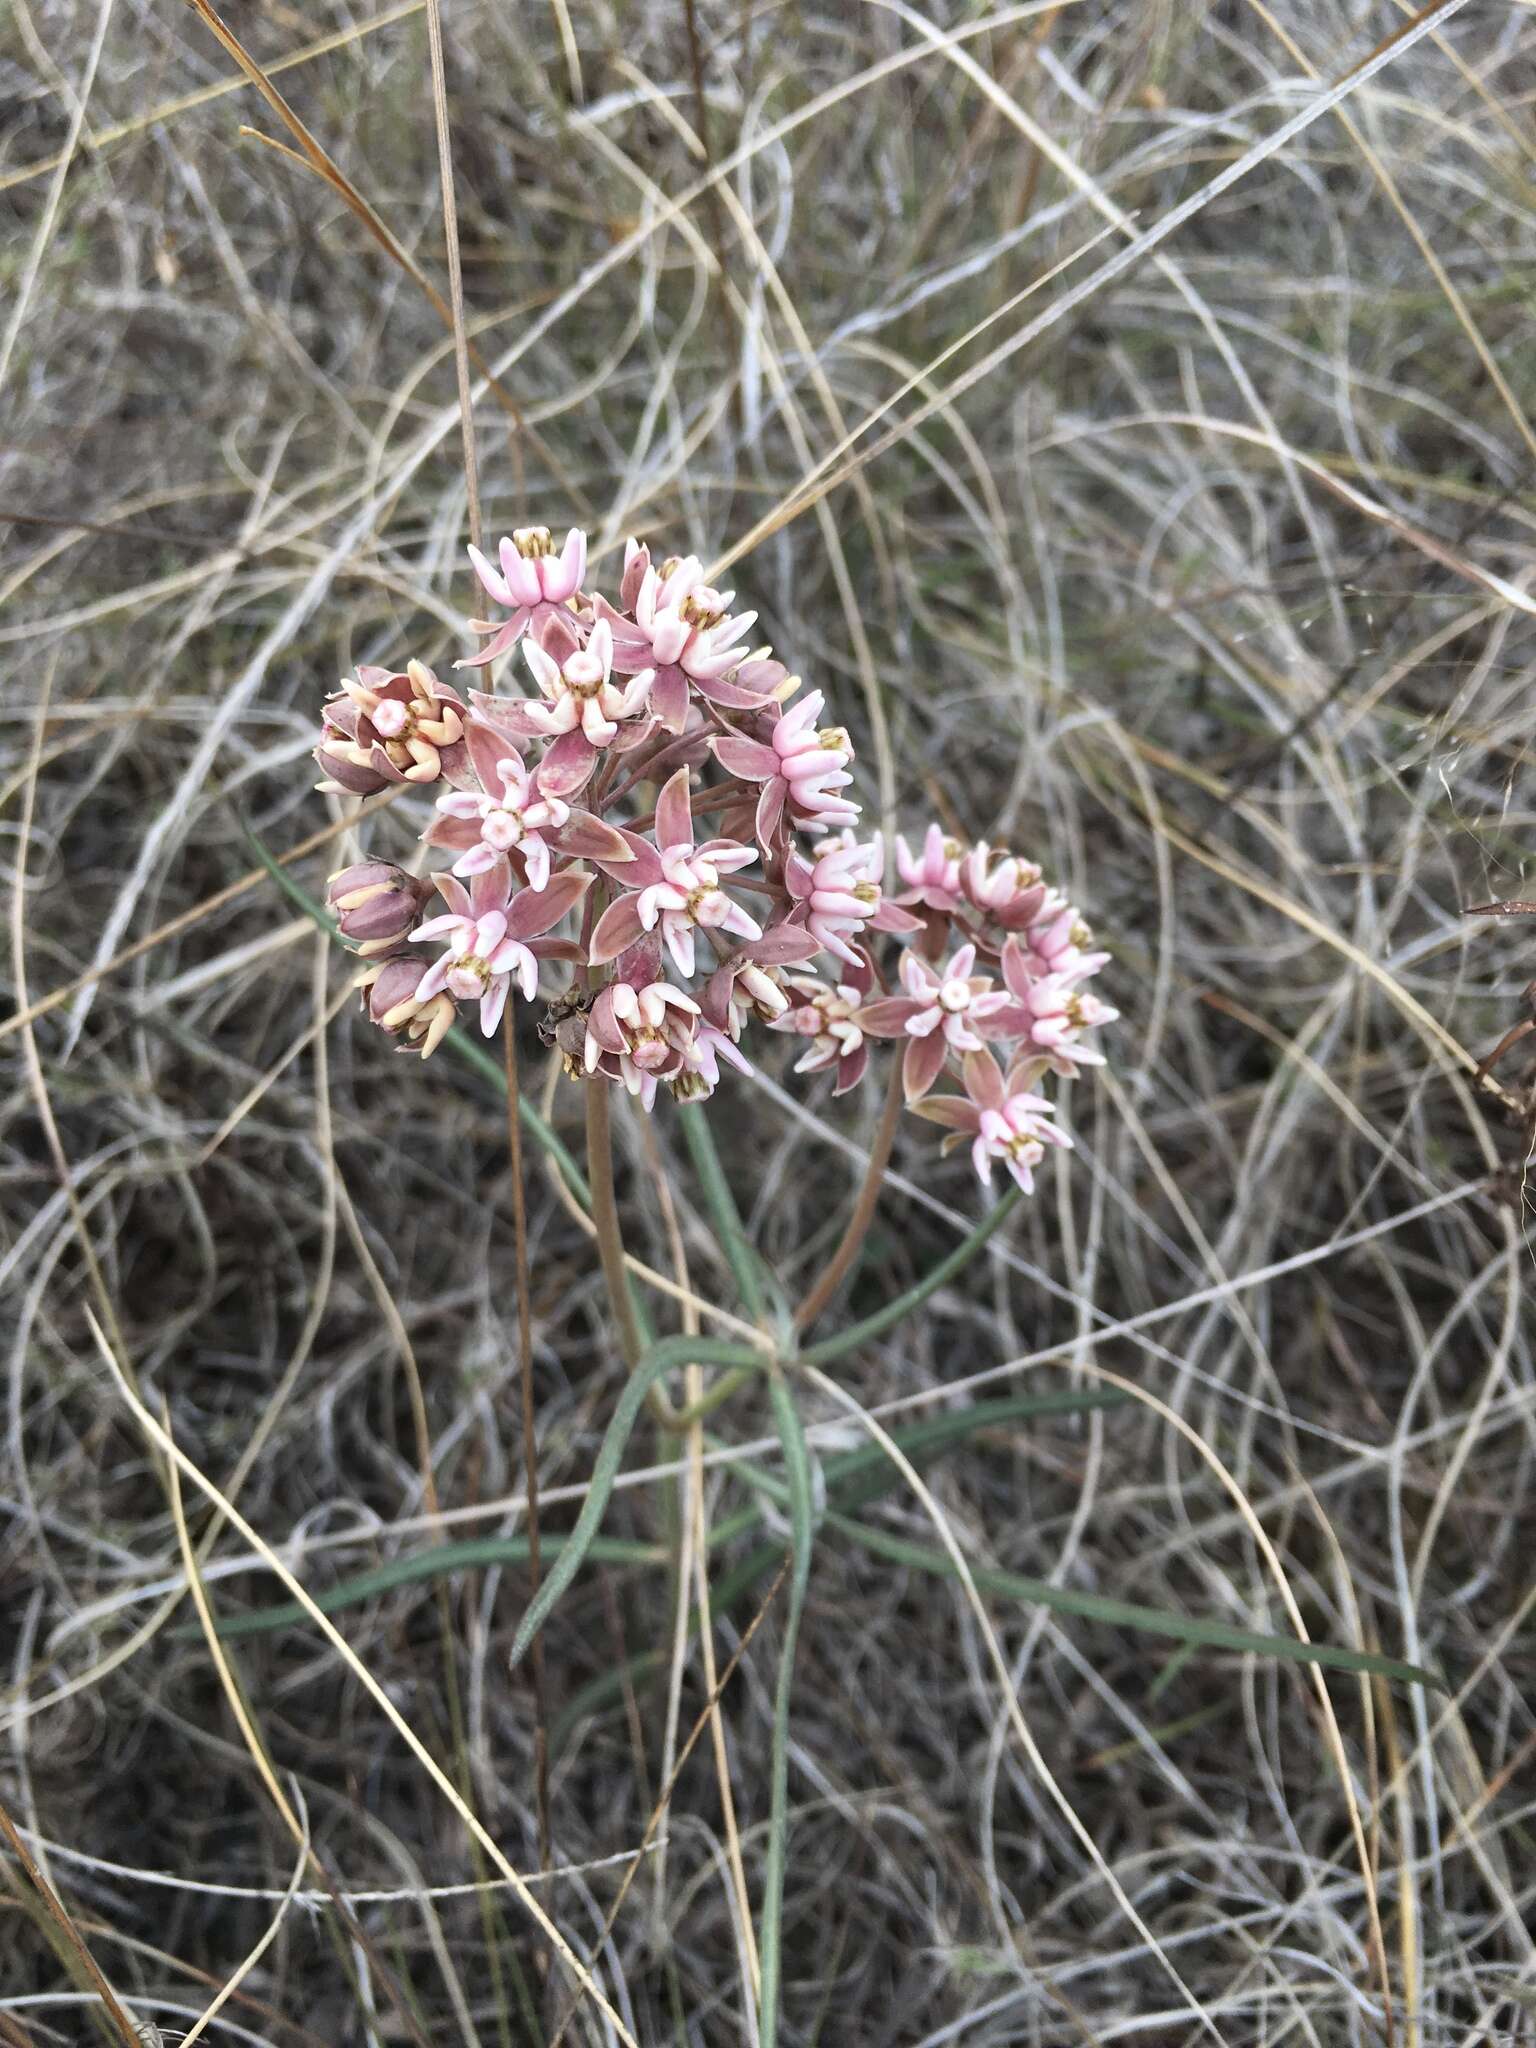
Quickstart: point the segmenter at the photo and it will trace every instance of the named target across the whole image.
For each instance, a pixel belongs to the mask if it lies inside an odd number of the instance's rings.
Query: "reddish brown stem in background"
[[[129,2016],[21,1837],[4,1806],[0,1804],[0,1830],[25,1874],[37,1892],[45,1908],[101,2000],[104,2010],[120,2034],[127,2048],[140,2048],[139,2037]]]
[[[895,1060],[892,1065],[886,1100],[856,1204],[836,1252],[797,1309],[793,1320],[797,1330],[807,1329],[823,1311],[852,1264],[862,1244],[878,1202],[880,1190],[904,1102],[901,1061]]]
[[[521,1398],[521,1417],[524,1457],[530,1596],[538,1591],[541,1575],[538,1461],[535,1416],[526,1203],[521,1150],[519,1062],[514,1023],[515,1004],[507,1002],[503,1023],[504,1062],[507,1085],[508,1149],[511,1176]],[[541,1871],[549,1868],[551,1849],[548,1745],[544,1648],[541,1632],[532,1645],[531,1668],[534,1705],[534,1747],[538,1842]]]

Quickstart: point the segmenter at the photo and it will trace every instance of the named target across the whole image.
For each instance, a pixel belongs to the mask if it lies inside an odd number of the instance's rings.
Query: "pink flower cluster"
[[[531,527],[500,540],[497,564],[471,547],[474,572],[505,618],[470,622],[487,644],[460,668],[481,668],[514,647],[527,670],[527,694],[457,693],[416,661],[402,674],[365,667],[325,704],[317,755],[325,791],[366,797],[401,781],[440,789],[423,841],[451,856],[449,868],[423,880],[388,862],[362,861],[331,878],[328,899],[344,937],[366,958],[364,1009],[385,1030],[428,1057],[467,1002],[490,1036],[513,996],[547,1004],[539,1027],[575,1077],[619,1083],[650,1109],[662,1083],[682,1102],[709,1096],[724,1064],[747,1068],[738,1042],[753,1019],[808,1040],[796,1070],[834,1069],[838,1094],[862,1078],[874,1039],[901,1039],[906,1100],[971,1148],[983,1179],[998,1159],[1025,1189],[1047,1146],[1068,1144],[1037,1084],[1102,1060],[1083,1037],[1117,1015],[1084,987],[1106,962],[1076,911],[1042,882],[1039,868],[982,844],[963,848],[932,825],[917,852],[896,840],[897,892],[888,894],[880,836],[859,837],[849,733],[823,720],[824,699],[748,638],[756,614],[733,614],[734,594],[709,587],[696,557],[653,562],[647,547],[628,542],[617,603],[585,590],[587,537]],[[908,939],[887,979],[870,947],[876,933]],[[565,987],[540,989],[545,967],[563,963]],[[827,955],[827,979],[807,971]],[[960,1092],[933,1092],[947,1075]]]

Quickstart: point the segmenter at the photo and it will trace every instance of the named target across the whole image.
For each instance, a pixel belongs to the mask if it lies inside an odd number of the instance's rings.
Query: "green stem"
[[[759,2048],[777,2048],[780,1987],[782,1976],[782,1913],[787,1844],[789,1727],[795,1650],[808,1586],[814,1531],[813,1496],[810,1455],[794,1399],[782,1371],[774,1371],[770,1383],[770,1399],[782,1446],[789,1499],[793,1552],[789,1599],[776,1686],[770,1758],[770,1809],[760,1932],[761,1980],[759,2023]]]
[[[746,1236],[738,1210],[723,1169],[706,1111],[701,1104],[682,1109],[679,1120],[704,1197],[715,1219],[723,1253],[735,1279],[740,1298],[749,1316],[761,1323],[767,1312],[757,1258]]]
[[[516,1633],[509,1658],[509,1669],[517,1667],[545,1619],[573,1580],[599,1530],[618,1472],[620,1461],[643,1404],[665,1374],[690,1364],[715,1364],[746,1370],[762,1370],[771,1363],[767,1355],[744,1346],[696,1336],[671,1337],[653,1346],[638,1359],[621,1392],[595,1463],[584,1504],[569,1538],[537,1596],[531,1602]]]
[[[588,1176],[591,1190],[591,1209],[605,1281],[625,1363],[633,1371],[642,1349],[626,1267],[614,1185],[609,1090],[607,1082],[596,1078],[585,1085]]]

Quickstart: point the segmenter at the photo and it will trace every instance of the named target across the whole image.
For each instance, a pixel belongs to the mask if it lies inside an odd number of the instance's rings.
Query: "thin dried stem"
[[[528,1569],[530,1597],[538,1591],[541,1579],[539,1486],[526,1202],[521,1140],[519,1060],[515,1027],[515,1006],[508,1002],[503,1019],[504,1061],[507,1085],[507,1137],[513,1215],[515,1284],[517,1307],[521,1416],[529,1550]],[[549,1870],[551,1850],[548,1725],[545,1655],[542,1631],[534,1641],[531,1659],[537,1823],[541,1872]]]
[[[68,1002],[74,996],[225,907],[270,878],[269,869],[260,865],[119,951],[110,960],[88,970],[43,997],[22,1006],[14,1015],[0,1022],[0,1041]],[[355,827],[379,809],[396,800],[402,791],[397,785],[369,800],[354,812],[318,830],[275,859],[277,866],[290,866]]]
[[[85,1977],[97,1993],[109,2018],[128,2048],[141,2048],[141,2043],[132,2022],[69,1915],[34,1859],[4,1806],[0,1803],[0,1831],[23,1872],[35,1889],[62,1939],[78,1962]]]
[[[426,6],[434,108],[449,280],[450,310],[460,408],[468,523],[471,541],[479,547],[482,535],[468,350],[465,324],[462,270],[448,114],[440,0],[428,0]]]
[[[613,1902],[603,1920],[602,1941],[607,1940],[672,1799],[685,1766],[704,1733],[717,1716],[722,1697],[779,1592],[791,1567],[788,1557],[779,1568],[762,1601],[723,1668],[713,1682],[708,1697],[690,1729],[647,1822],[641,1841],[631,1858]],[[577,2006],[572,1999],[561,2016],[548,2048],[559,2048]]]

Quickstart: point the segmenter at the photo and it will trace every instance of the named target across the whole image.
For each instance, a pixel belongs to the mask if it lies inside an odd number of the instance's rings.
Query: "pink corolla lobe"
[[[652,692],[657,718],[673,732],[685,729],[691,696],[697,695],[714,704],[740,707],[744,692],[725,678],[742,663],[741,642],[756,621],[756,613],[731,614],[734,592],[721,592],[705,583],[703,566],[697,557],[672,558],[654,567],[647,550],[632,541],[626,552],[624,590],[634,592],[628,617],[603,603],[599,614],[615,633],[615,660],[621,671],[652,670],[654,677]]]
[[[795,1071],[828,1074],[838,1096],[857,1087],[884,1040],[902,1046],[901,1085],[908,1104],[965,1143],[983,1180],[999,1162],[1025,1188],[1049,1149],[1070,1144],[1041,1085],[1103,1061],[1090,1036],[1118,1014],[1085,986],[1108,963],[1079,914],[1029,860],[981,841],[969,845],[936,823],[894,843],[891,877],[882,836],[860,830],[854,742],[824,699],[749,637],[756,622],[691,554],[657,559],[638,540],[627,543],[615,601],[587,587],[587,536],[525,526],[469,559],[481,587],[506,616],[470,625],[487,643],[459,666],[482,668],[516,647],[523,689],[470,690],[467,703],[422,665],[360,668],[325,705],[317,754],[328,795],[361,798],[398,784],[423,789],[434,807],[421,837],[450,867],[424,879],[391,862],[361,860],[332,878],[328,898],[345,941],[365,957],[364,1011],[403,1047],[430,1055],[465,1004],[491,1035],[513,1001],[548,1003],[539,1033],[588,1086],[620,1085],[648,1110],[662,1088],[684,1103],[710,1096],[727,1066],[751,1072],[742,1042],[758,1024],[800,1041]]]
[[[792,1005],[772,1021],[772,1028],[804,1037],[811,1041],[794,1064],[795,1072],[815,1072],[830,1068],[835,1074],[833,1095],[847,1094],[862,1079],[869,1062],[867,1003],[876,977],[868,955],[860,951],[854,963],[834,985],[803,975],[786,977]]]
[[[990,1181],[993,1162],[1000,1161],[1024,1193],[1033,1192],[1033,1173],[1051,1147],[1070,1148],[1072,1139],[1053,1122],[1054,1105],[1034,1088],[1043,1070],[1040,1061],[1028,1060],[1015,1064],[1005,1076],[990,1053],[984,1049],[968,1055],[963,1068],[964,1095],[931,1097],[914,1105],[918,1114],[946,1127],[952,1134],[944,1147],[970,1139],[973,1164],[982,1182]]]
[[[490,1037],[498,1025],[514,976],[525,1001],[534,1001],[538,991],[539,941],[579,903],[590,886],[591,876],[568,869],[551,879],[543,889],[514,889],[510,867],[504,854],[490,867],[474,874],[468,890],[454,876],[440,874],[434,879],[448,910],[418,927],[411,937],[415,943],[445,942],[446,950],[427,971],[416,993],[420,999],[445,991],[458,1001],[477,1000],[482,1031]]]
[[[509,608],[512,616],[501,622],[470,621],[473,630],[491,636],[485,648],[455,665],[462,668],[487,666],[529,630],[565,610],[577,596],[586,573],[587,535],[576,528],[569,531],[558,555],[547,527],[519,528],[498,543],[499,569],[475,546],[468,547],[469,560],[484,590],[498,603]]]
[[[863,1028],[876,1036],[907,1036],[903,1067],[904,1090],[909,1104],[918,1101],[934,1084],[953,1054],[981,1051],[983,1042],[977,1032],[1011,1004],[1010,992],[994,988],[993,976],[974,974],[976,951],[974,944],[962,947],[940,970],[911,948],[902,955],[900,972],[905,993],[870,1004],[862,1014]]]
[[[756,836],[765,853],[771,852],[786,806],[792,824],[811,832],[852,827],[859,817],[859,804],[842,793],[853,783],[849,767],[854,751],[844,728],[816,726],[825,702],[821,691],[814,691],[787,712],[775,707],[765,720],[765,739],[734,730],[710,742],[716,758],[729,773],[745,781],[762,785],[754,820]]]

